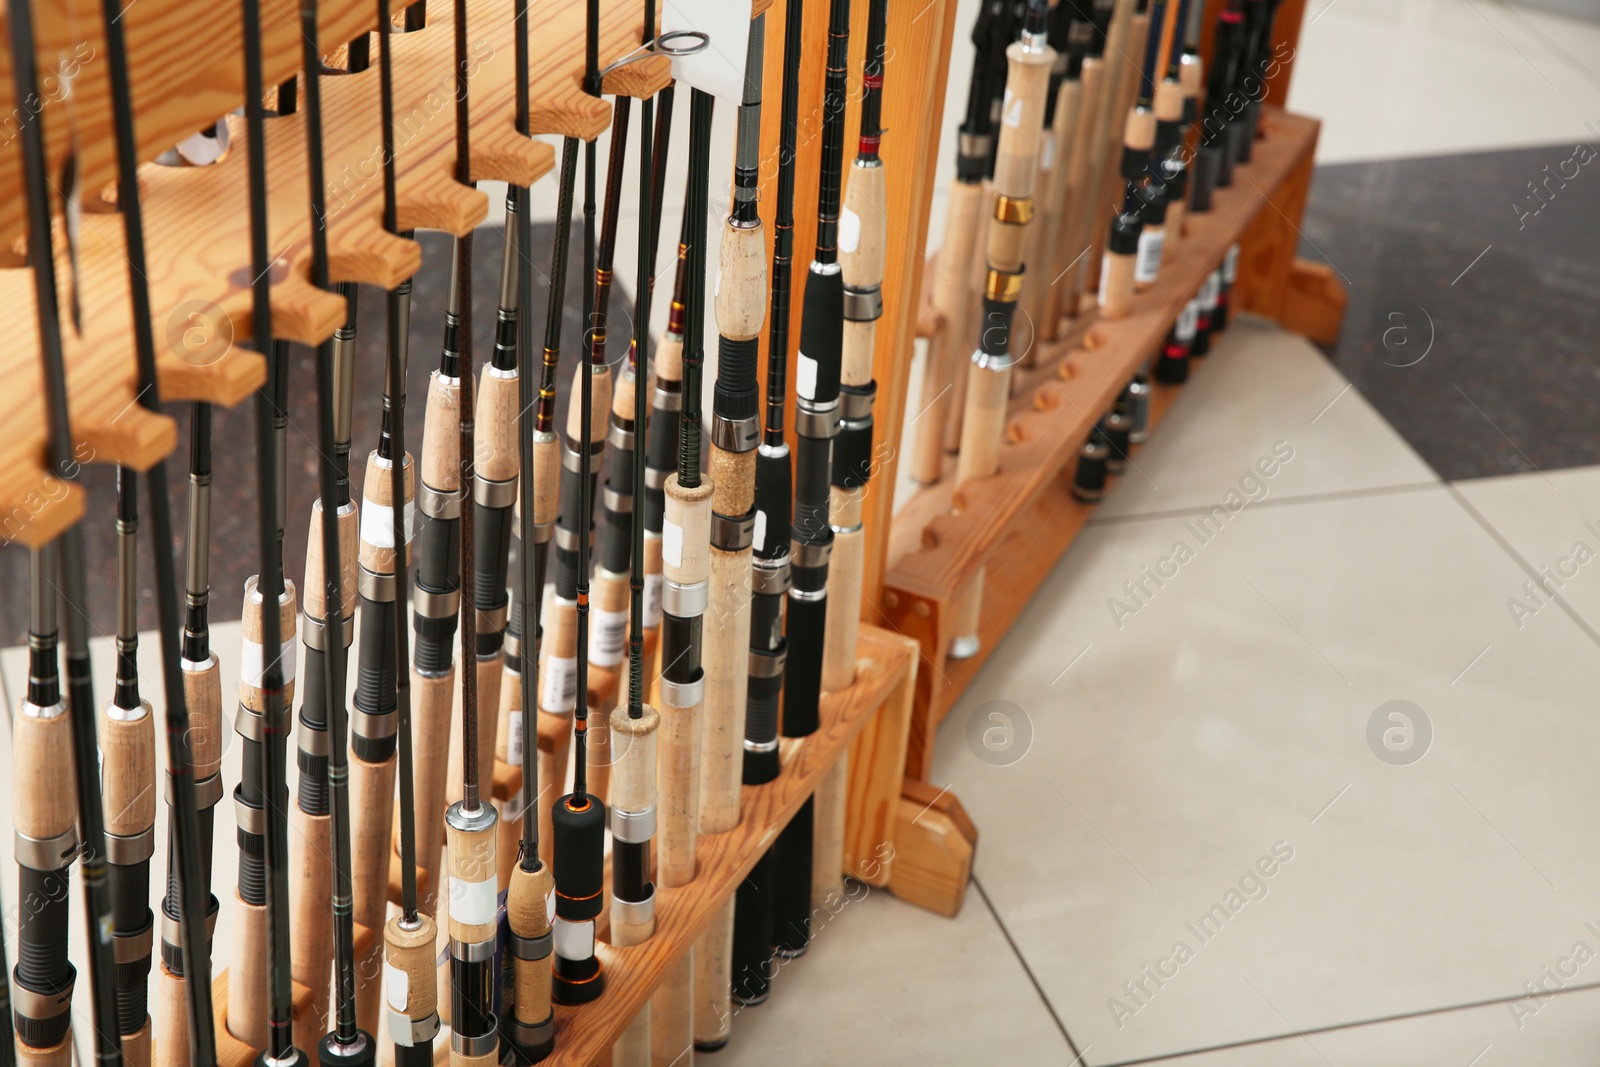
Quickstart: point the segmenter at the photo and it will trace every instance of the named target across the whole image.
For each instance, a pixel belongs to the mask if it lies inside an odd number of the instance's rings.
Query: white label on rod
[[[243,683],[253,688],[262,688],[264,667],[264,649],[262,644],[245,639],[241,643],[240,666],[240,676]],[[296,657],[293,631],[283,634],[279,663],[283,676],[283,682],[286,686],[295,679]]]
[[[803,353],[799,351],[796,368],[796,390],[799,397],[809,400],[815,400],[818,368],[817,361]]]
[[[683,529],[669,520],[664,520],[662,536],[662,554],[664,564],[679,568],[682,564],[683,536]]]
[[[643,594],[643,624],[646,629],[657,627],[661,622],[664,575],[660,573],[645,574]]]
[[[1214,270],[1208,276],[1200,291],[1198,299],[1202,311],[1209,311],[1215,308],[1217,304],[1220,290],[1220,278],[1219,271]]]
[[[451,917],[460,922],[472,925],[483,925],[494,921],[496,910],[496,881],[494,877],[474,882],[454,876],[451,880],[450,907]]]
[[[506,762],[510,765],[519,766],[523,765],[524,741],[524,732],[523,715],[519,709],[510,715]]]
[[[393,510],[390,506],[364,501],[359,516],[361,541],[375,548],[393,548]],[[407,546],[413,542],[415,528],[415,501],[407,501],[404,511],[405,536]]]
[[[1042,134],[1038,154],[1038,161],[1039,169],[1044,172],[1049,172],[1053,170],[1056,153],[1055,137],[1052,130],[1046,129]]]
[[[765,537],[768,523],[767,514],[764,510],[757,510],[754,520],[752,546],[755,551],[763,551],[765,547]]]
[[[1223,282],[1230,285],[1237,279],[1237,268],[1240,252],[1240,246],[1236,243],[1231,245],[1224,257],[1222,265],[1222,276]]]
[[[556,955],[569,960],[583,960],[591,958],[594,954],[595,934],[595,924],[593,920],[575,922],[556,916],[552,922],[553,947]]]
[[[838,222],[838,242],[840,253],[854,253],[858,247],[862,229],[860,216],[848,207],[843,207],[841,211]]]
[[[1164,228],[1147,228],[1140,232],[1135,265],[1135,282],[1141,284],[1152,284],[1157,278],[1163,250],[1166,232]]]
[[[596,608],[590,615],[590,663],[609,668],[621,662],[624,649],[628,615],[627,611],[610,611]]]
[[[577,678],[576,657],[559,657],[551,655],[546,660],[541,676],[540,706],[548,712],[559,713],[571,712],[575,706]]]
[[[1108,251],[1103,255],[1102,268],[1099,281],[1097,298],[1100,306],[1105,306],[1108,298],[1109,282],[1112,271],[1112,254]]]
[[[406,971],[385,962],[384,969],[388,1005],[397,1012],[404,1012],[407,1006],[409,997],[409,977]],[[409,1019],[407,1029],[409,1039]]]
[[[1019,126],[1021,121],[1023,108],[1023,101],[1021,97],[1013,92],[1008,84],[1004,93],[1002,108],[1002,124],[1014,128]]]
[[[1186,345],[1193,340],[1196,333],[1199,311],[1197,299],[1191,299],[1177,318],[1175,326],[1175,333],[1178,340]]]
[[[739,105],[743,94],[744,66],[746,62],[751,21],[746,10],[743,18],[731,18],[727,0],[664,0],[661,6],[661,31],[666,32],[680,30],[697,30],[708,34],[709,46],[695,55],[672,58],[672,71],[674,79],[714,95],[732,105]],[[679,46],[689,46],[693,41],[678,41]]]

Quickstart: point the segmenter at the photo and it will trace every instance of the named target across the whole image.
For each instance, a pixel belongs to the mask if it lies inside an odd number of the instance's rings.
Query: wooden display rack
[[[956,488],[950,475],[919,493],[894,517],[882,607],[893,628],[916,640],[929,666],[919,676],[907,756],[907,778],[926,779],[931,766],[934,733],[1093,512],[1069,493],[1080,445],[1140,365],[1156,354],[1176,317],[1234,242],[1242,243],[1235,307],[1275,316],[1288,328],[1320,335],[1337,328],[1344,294],[1313,265],[1294,263],[1298,224],[1309,187],[1319,123],[1267,106],[1251,162],[1236,167],[1234,185],[1217,191],[1212,211],[1188,215],[1185,236],[1168,242],[1158,281],[1136,296],[1128,318],[1073,324],[1063,341],[1044,345],[1033,368],[1018,375],[1020,387],[1011,399],[999,473]],[[956,594],[992,560],[985,580],[977,655],[961,660],[949,658]],[[1178,390],[1157,388],[1151,423],[1163,415]]]

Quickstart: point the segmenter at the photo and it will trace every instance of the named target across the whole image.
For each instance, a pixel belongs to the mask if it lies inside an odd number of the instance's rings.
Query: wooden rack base
[[[1045,345],[1012,398],[999,473],[955,489],[950,475],[919,493],[894,517],[882,610],[895,629],[917,641],[930,667],[919,673],[906,762],[907,779],[927,779],[937,729],[1093,511],[1070,496],[1079,446],[1141,364],[1156,353],[1180,311],[1235,241],[1242,249],[1234,306],[1279,318],[1290,328],[1304,325],[1336,335],[1343,290],[1309,264],[1296,268],[1295,253],[1320,123],[1268,106],[1261,119],[1262,134],[1249,164],[1236,168],[1234,185],[1217,191],[1212,211],[1189,215],[1184,238],[1168,242],[1160,278],[1137,297],[1128,318],[1072,325],[1058,342]],[[957,593],[991,560],[1005,563],[987,569],[977,655],[959,661],[949,657]],[[1177,390],[1157,387],[1152,408],[1152,424],[1165,412]]]

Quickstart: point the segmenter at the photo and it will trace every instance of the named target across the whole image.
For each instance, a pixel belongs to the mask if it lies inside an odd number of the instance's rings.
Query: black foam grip
[[[760,341],[759,336],[738,340],[719,335],[717,376],[714,388],[713,413],[736,421],[759,415],[759,395],[756,372]]]
[[[816,361],[816,381],[812,396],[805,399],[824,405],[838,396],[841,369],[843,328],[843,284],[841,271],[819,273],[813,270],[808,273],[804,288],[799,347],[800,355]]]
[[[769,993],[772,974],[773,922],[773,892],[774,850],[769,848],[761,857],[737,889],[732,949],[732,996],[741,1003],[752,1004],[765,1000]]]
[[[1136,206],[1135,210],[1124,210],[1113,217],[1107,249],[1110,253],[1121,255],[1133,255],[1137,252],[1139,236],[1143,226],[1142,219]]]
[[[459,588],[459,536],[457,519],[441,519],[422,514],[413,548],[418,563],[416,580],[418,587],[434,593],[446,593]]]
[[[800,437],[797,442],[798,454],[795,475],[795,491],[792,527],[793,538],[805,544],[816,545],[831,541],[831,529],[828,521],[832,460],[834,439]]]
[[[574,808],[572,795],[568,794],[556,802],[553,811],[553,865],[556,875],[556,914],[572,922],[594,919],[602,911],[603,849],[607,810],[597,797],[587,794],[583,808]]]
[[[430,618],[414,612],[415,649],[414,662],[419,671],[437,674],[448,669],[453,661],[454,637],[457,625],[458,616],[453,614],[440,618]]]
[[[490,508],[474,503],[474,545],[473,606],[481,611],[490,611],[505,607],[508,601],[507,584],[508,553],[511,536],[512,507]]]
[[[1121,160],[1121,176],[1129,181],[1138,181],[1149,168],[1151,160],[1151,149],[1141,149],[1129,148],[1125,144]]]
[[[1078,465],[1075,475],[1074,484],[1077,490],[1087,493],[1097,493],[1104,489],[1107,473],[1107,451],[1103,448],[1090,450],[1086,448],[1080,454]]]
[[[362,621],[357,673],[357,687],[353,702],[356,709],[371,715],[392,715],[396,713],[396,678],[395,649],[392,632],[395,604],[391,601],[371,601],[361,597]],[[357,731],[352,731],[351,739],[352,751],[360,758],[369,762],[381,762],[394,752],[395,734],[381,739],[367,738]]]
[[[569,601],[576,601],[579,567],[579,555],[576,549],[569,549],[557,544],[556,549],[556,591],[559,598]]]
[[[1202,143],[1194,160],[1190,185],[1190,209],[1196,213],[1203,213],[1211,211],[1223,149],[1221,145]]]
[[[1169,345],[1162,353],[1156,364],[1154,372],[1156,380],[1169,384],[1181,384],[1187,381],[1189,370],[1189,353],[1187,347],[1180,345]]]
[[[1223,284],[1219,290],[1217,303],[1211,314],[1211,333],[1223,333],[1227,328],[1229,323],[1231,300],[1231,285]]]
[[[790,598],[787,626],[790,649],[785,672],[782,732],[785,737],[805,737],[815,732],[819,723],[818,709],[821,690],[822,656],[827,616],[826,597],[814,600]]]
[[[1258,129],[1262,105],[1260,99],[1252,99],[1247,103],[1242,123],[1243,129],[1240,133],[1236,147],[1236,161],[1241,164],[1250,163],[1256,134]]]
[[[797,955],[805,951],[810,938],[813,831],[813,801],[809,796],[781,833],[774,847],[776,854],[776,876],[774,881],[773,932],[775,948],[787,955]]]
[[[603,508],[598,548],[599,567],[614,573],[625,574],[630,573],[632,544],[631,539],[632,514]]]
[[[761,543],[755,547],[754,555],[764,559],[774,559],[787,551],[791,519],[791,505],[793,489],[791,460],[787,453],[770,455],[763,451],[757,454],[755,473],[754,505],[764,529]]]
[[[1216,183],[1219,188],[1225,188],[1233,185],[1235,163],[1238,157],[1238,142],[1245,128],[1244,123],[1237,117],[1227,123],[1220,141],[1221,148]]]
[[[845,489],[859,488],[868,482],[872,470],[873,432],[873,422],[870,416],[856,424],[844,425],[835,441],[833,452],[832,484]]]

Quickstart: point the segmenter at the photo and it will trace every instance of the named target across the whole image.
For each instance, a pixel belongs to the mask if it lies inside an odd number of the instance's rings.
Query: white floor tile
[[[1331,163],[1463,152],[1593,139],[1588,124],[1599,118],[1589,74],[1532,27],[1559,24],[1562,43],[1582,35],[1567,27],[1585,25],[1556,15],[1513,13],[1496,0],[1319,0],[1308,6],[1287,103],[1292,109],[1324,120],[1317,161]],[[1584,31],[1600,41],[1592,26]]]
[[[1600,555],[1600,466],[1456,482],[1454,487],[1538,576],[1523,573],[1515,587],[1504,590],[1502,604],[1508,631],[1533,640],[1553,623],[1562,600],[1593,626],[1600,625],[1600,566],[1592,565]]]
[[[814,938],[808,954],[781,969],[768,1002],[737,1014],[730,1043],[714,1060],[732,1067],[780,1063],[797,1067],[845,1064],[920,1067],[981,1063],[992,1057],[1002,1036],[1007,1062],[1019,1064],[1067,1063],[1073,1055],[976,891],[969,891],[966,907],[956,920],[943,919],[874,890],[846,906]]]
[[[1301,1036],[1174,1059],[1148,1061],[1152,1067],[1411,1067],[1418,1064],[1437,1064],[1455,1067],[1520,1067],[1531,1063],[1547,1067],[1586,1067],[1593,1062],[1593,1050],[1600,1037],[1600,991],[1589,990],[1550,997],[1529,998],[1510,1004],[1496,1004]]]
[[[1220,505],[1230,492],[1263,500],[1423,484],[1437,480],[1430,468],[1312,344],[1263,320],[1239,315],[1195,372],[1145,447],[1134,458],[1134,467],[1107,493],[1096,520]]]
[[[977,873],[1068,1029],[1093,1065],[1511,995],[1599,922],[1600,861],[1585,844],[1600,824],[1592,767],[1600,726],[1589,711],[1600,668],[1593,641],[1572,624],[1547,626],[1536,640],[1514,640],[1504,618],[1503,591],[1521,583],[1521,571],[1444,488],[1246,510],[1204,538],[1180,516],[1094,526],[1079,539],[941,730],[933,781],[953,787],[984,832]],[[1398,698],[1420,705],[1435,731],[1426,759],[1392,767],[1370,750],[1366,732],[1378,707]],[[1033,729],[1032,749],[1011,767],[980,763],[964,738],[974,711],[989,701]],[[1146,575],[1182,541],[1194,555],[1159,587]],[[1117,626],[1107,602],[1114,597],[1133,607],[1121,583],[1143,581],[1142,607]],[[1230,918],[1192,929],[1218,903]],[[1164,963],[1180,940],[1193,959]]]

